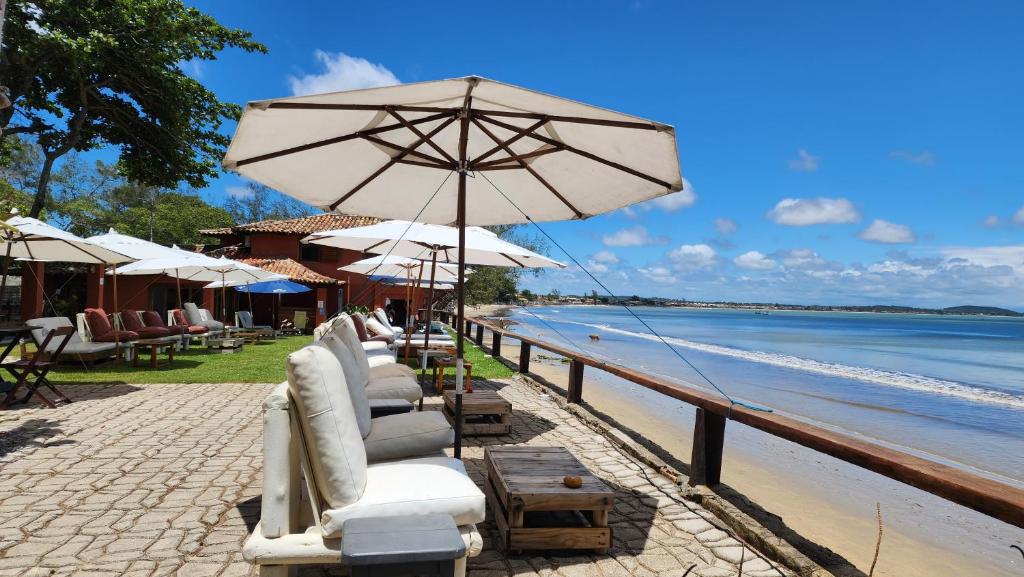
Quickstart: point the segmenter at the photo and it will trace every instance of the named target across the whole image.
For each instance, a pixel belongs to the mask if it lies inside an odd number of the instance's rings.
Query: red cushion
[[[93,336],[93,340],[98,340],[97,337],[113,332],[113,328],[110,323],[104,310],[95,308],[87,308],[84,312],[86,322],[90,332]]]
[[[146,326],[161,327],[166,327],[166,325],[162,318],[160,314],[155,311],[143,311],[142,313],[143,321]]]
[[[350,315],[357,333],[357,335],[360,341],[365,342],[369,340],[369,336],[367,332],[365,324],[361,316],[357,315]]]
[[[123,342],[137,340],[139,339],[139,334],[131,331],[116,331],[111,330],[110,332],[99,336],[93,335],[93,342],[113,342],[118,341]]]
[[[126,330],[137,332],[146,327],[137,311],[128,309],[123,309],[120,314],[122,324]]]

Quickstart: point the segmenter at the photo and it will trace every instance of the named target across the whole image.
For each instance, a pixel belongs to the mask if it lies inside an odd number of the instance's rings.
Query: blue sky
[[[1017,2],[670,2],[666,1],[495,3],[291,3],[220,0],[195,4],[228,25],[247,29],[270,48],[268,56],[226,52],[218,61],[186,66],[223,99],[236,102],[291,95],[293,91],[427,80],[476,74],[676,125],[683,173],[692,189],[673,198],[581,222],[550,223],[543,226],[617,293],[709,299],[829,303],[887,303],[925,305],[988,304],[1024,309],[1024,106],[1024,45],[1018,34],[1024,6]],[[535,291],[589,292],[593,285],[576,269],[524,280]],[[226,174],[203,194],[219,201],[242,181]]]

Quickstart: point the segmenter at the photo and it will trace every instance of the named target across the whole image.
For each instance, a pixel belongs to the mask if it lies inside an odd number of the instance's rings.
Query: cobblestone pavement
[[[66,387],[74,403],[50,411],[36,405],[0,412],[0,575],[160,575],[219,576],[254,575],[258,572],[241,558],[241,545],[259,514],[261,451],[261,402],[273,385],[105,385]],[[742,576],[763,577],[780,575],[768,563],[724,533],[712,516],[694,504],[681,501],[672,483],[621,454],[610,443],[524,383],[513,381],[474,383],[477,387],[493,387],[514,404],[512,436],[468,439],[463,457],[476,483],[483,483],[483,445],[564,445],[616,490],[616,506],[610,517],[614,544],[606,555],[530,554],[511,556],[496,548],[497,534],[491,519],[479,528],[485,539],[485,551],[470,562],[471,575],[493,577],[508,575],[681,577],[687,574],[708,577],[736,576],[743,558]],[[336,569],[315,567],[302,570],[301,575],[341,574]],[[436,398],[428,407],[438,409]]]

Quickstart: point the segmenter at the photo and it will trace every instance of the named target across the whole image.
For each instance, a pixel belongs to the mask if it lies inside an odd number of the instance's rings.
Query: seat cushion
[[[338,360],[341,365],[361,436],[365,439],[371,430],[371,413],[365,386],[369,381],[362,372],[358,370],[355,360],[347,346],[335,335],[328,334],[318,342],[333,354]]]
[[[378,366],[371,367],[369,371],[369,376],[370,380],[374,380],[389,377],[403,377],[416,378],[416,371],[407,365],[398,363],[389,363]]]
[[[99,336],[93,335],[93,342],[113,342],[117,341],[122,342],[133,341],[139,339],[139,334],[131,331],[115,331],[111,330],[110,332]]]
[[[369,399],[403,399],[414,403],[419,401],[423,396],[423,392],[419,384],[411,378],[407,377],[387,377],[385,378],[371,380],[366,388],[366,394]]]
[[[389,351],[390,353],[389,343],[385,341],[365,341],[361,343],[363,350],[368,352],[377,351]]]
[[[372,464],[368,467],[366,489],[359,500],[347,506],[325,510],[322,514],[323,532],[326,537],[339,536],[344,521],[354,518],[398,516],[403,515],[446,514],[451,516],[457,525],[465,525],[483,522],[485,515],[485,499],[483,494],[467,475],[461,460],[445,457],[429,457]]]
[[[368,369],[372,369],[378,367],[392,365],[396,364],[396,361],[393,355],[388,351],[381,351],[378,353],[362,357],[367,361]]]
[[[335,356],[323,346],[310,345],[290,354],[287,362],[288,388],[295,403],[315,483],[323,499],[334,509],[357,502],[363,494],[367,482],[366,454],[341,366]]]
[[[36,345],[40,345],[51,331],[60,327],[73,327],[72,322],[66,317],[45,317],[27,320],[24,324],[31,329],[31,335]],[[71,352],[72,347],[78,345],[89,344],[84,342],[76,330],[71,336],[63,352]],[[52,352],[56,350],[59,345],[60,339],[52,339],[47,346],[47,351]]]
[[[367,458],[369,462],[435,455],[454,444],[454,432],[447,420],[440,411],[420,411],[379,417],[372,420],[369,434],[364,439]]]

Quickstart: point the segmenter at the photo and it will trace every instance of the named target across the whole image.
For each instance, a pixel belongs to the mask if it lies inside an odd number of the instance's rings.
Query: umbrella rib
[[[433,168],[447,170],[455,170],[455,165],[440,165],[433,162],[418,161],[406,159],[399,159],[396,163],[429,168]]]
[[[374,128],[301,145],[239,160],[234,163],[236,167],[271,159],[334,144],[398,129],[404,126],[401,124],[392,124]],[[419,124],[433,121],[451,114],[446,112],[432,115],[411,121],[410,124]]]
[[[485,115],[517,118],[542,119],[546,122],[560,122],[586,124],[624,128],[628,128],[659,131],[671,129],[670,126],[657,124],[652,122],[622,121],[581,117],[550,115],[535,113],[491,110],[476,108],[475,111]]]
[[[417,147],[426,139],[419,137],[414,143],[404,149],[396,156],[391,158],[388,162],[335,202],[330,205],[331,210],[337,210],[338,207],[356,193],[403,158],[408,152]],[[452,116],[425,135],[427,139],[431,138],[456,120],[458,116]]]
[[[424,134],[407,120],[396,112],[393,107],[388,107],[387,112],[394,117],[417,136],[426,140],[427,144],[433,148],[452,165],[456,165],[457,161],[442,148],[431,139],[425,138]]]
[[[577,218],[582,219],[584,215],[575,207],[556,189],[523,160],[518,160],[519,165],[531,174],[575,214]],[[485,126],[478,120],[475,113],[470,119],[480,130],[497,143],[501,144],[501,141]],[[510,155],[514,155],[513,151],[505,146],[503,146]]]
[[[482,163],[474,163],[471,167],[472,170],[497,170],[511,168],[522,168],[518,166],[501,166],[509,162],[524,160],[541,156],[564,150],[564,147],[546,147],[535,150],[531,152],[490,161]]]
[[[272,102],[266,106],[269,108],[303,110],[354,110],[377,111],[384,111],[389,107],[395,110],[405,112],[427,112],[442,113],[445,115],[458,112],[462,108],[435,107],[431,107],[407,105],[390,105],[350,104],[322,103],[276,102]]]
[[[431,162],[439,168],[453,169],[453,164],[448,163],[441,159],[415,150],[409,150],[408,154]],[[379,145],[399,151],[403,151],[405,147],[374,136],[364,136],[364,139]],[[420,137],[424,136],[420,132]],[[429,139],[427,142],[431,142]]]
[[[507,254],[505,253],[497,253],[499,254],[503,257],[514,263],[519,267],[522,268],[527,268],[526,265],[518,261]]]
[[[511,137],[503,142],[496,145],[474,159],[474,163],[478,164],[498,151],[503,150],[503,146],[509,146],[523,137],[544,125],[549,121],[545,118],[525,128],[520,129]]]
[[[583,157],[619,170],[659,185],[664,187],[671,191],[680,190],[672,185],[660,179],[613,161],[609,160],[559,141],[530,132],[529,136],[541,142],[549,144],[553,146],[561,146],[566,150]],[[478,117],[482,120],[499,127],[515,131],[516,127],[495,119],[482,115],[474,115],[474,120]]]

